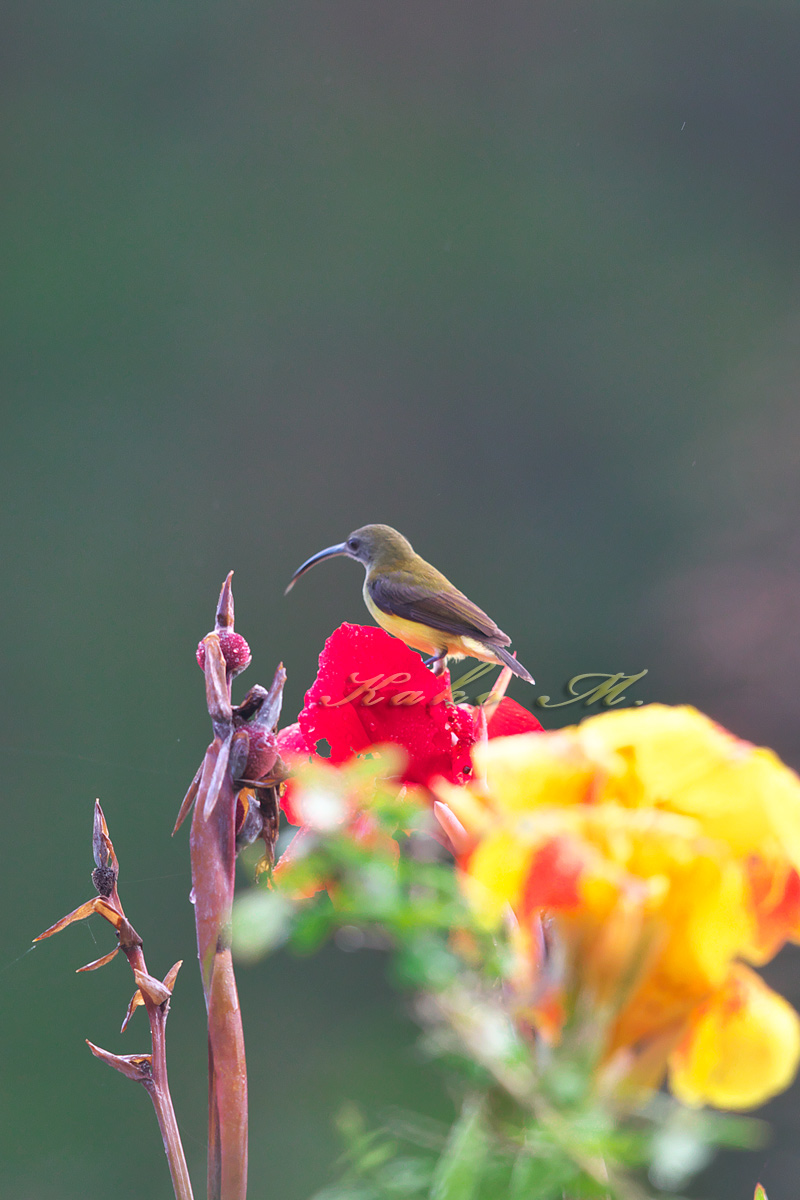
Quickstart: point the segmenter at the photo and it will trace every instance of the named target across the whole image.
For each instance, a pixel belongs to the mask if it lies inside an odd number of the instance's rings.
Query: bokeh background
[[[789,0],[386,0],[136,0],[6,0],[0,19],[3,433],[0,454],[3,585],[1,784],[0,1193],[15,1200],[167,1199],[169,1182],[147,1098],[89,1056],[84,1037],[121,1053],[145,1049],[145,1021],[117,1032],[132,987],[124,960],[92,976],[73,970],[112,945],[106,925],[82,925],[26,954],[32,936],[89,896],[91,802],[101,797],[122,862],[122,895],[157,973],[184,957],[169,1026],[172,1085],[199,1193],[203,1185],[205,1107],[203,1017],[189,902],[187,832],[168,838],[178,805],[209,738],[194,645],[209,627],[222,577],[234,567],[238,625],[255,651],[241,690],[287,663],[287,719],[298,711],[325,636],[343,620],[363,621],[360,568],[341,559],[318,568],[285,601],[282,586],[304,558],[369,520],[393,523],[508,630],[541,691],[556,696],[577,673],[649,670],[629,698],[695,703],[745,737],[772,745],[799,767],[800,232],[800,8]],[[303,1200],[326,1181],[338,1147],[332,1119],[345,1098],[373,1113],[394,1104],[447,1118],[450,1102],[378,955],[330,949],[310,961],[280,957],[240,973],[252,1075],[252,1200]],[[764,1152],[729,1155],[697,1182],[698,1196],[749,1198],[759,1176],[774,1200],[795,1198],[800,1170],[800,1090],[769,1106],[776,1137]],[[786,953],[767,975],[800,1005],[800,956]],[[552,726],[581,715],[567,707],[544,718]]]

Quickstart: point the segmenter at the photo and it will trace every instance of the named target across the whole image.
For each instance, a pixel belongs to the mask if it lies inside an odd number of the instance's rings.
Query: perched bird
[[[387,525],[371,524],[356,530],[342,543],[327,548],[310,557],[294,574],[285,591],[289,592],[299,577],[321,560],[337,556],[348,556],[362,563],[366,569],[363,596],[368,609],[379,625],[411,646],[432,656],[425,663],[443,669],[446,658],[470,657],[508,667],[516,675],[533,685],[533,677],[509,652],[510,638],[476,605],[461,592],[441,573],[419,556],[405,537]]]

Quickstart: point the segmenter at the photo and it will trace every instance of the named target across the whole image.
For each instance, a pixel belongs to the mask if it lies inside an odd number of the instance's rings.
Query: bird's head
[[[375,568],[384,570],[401,566],[415,554],[407,538],[390,526],[379,524],[370,524],[353,531],[344,542],[327,548],[310,557],[293,575],[285,591],[289,592],[299,577],[320,561],[337,556],[348,556],[363,564],[368,571]]]

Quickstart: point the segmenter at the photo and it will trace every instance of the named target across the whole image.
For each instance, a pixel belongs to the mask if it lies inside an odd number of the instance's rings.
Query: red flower
[[[402,747],[408,755],[402,781],[425,785],[432,776],[441,775],[456,784],[464,781],[471,771],[470,750],[477,736],[472,708],[452,704],[449,674],[435,675],[405,643],[379,628],[344,624],[328,638],[319,660],[318,676],[306,696],[299,723],[308,746],[313,747],[323,738],[331,745],[330,762],[340,763],[379,744],[392,743]]]
[[[330,745],[330,761],[336,765],[387,742],[400,746],[407,754],[401,782],[425,786],[438,775],[455,784],[463,783],[471,773],[471,748],[482,733],[482,709],[473,706],[452,704],[449,673],[435,675],[412,649],[380,628],[343,624],[327,640],[320,657],[317,678],[307,693],[297,724],[280,731],[277,750],[289,765],[318,755],[318,743],[324,739]],[[504,697],[493,708],[485,729],[489,738],[542,729],[536,717],[514,701]],[[289,785],[281,802],[290,821],[296,822]]]

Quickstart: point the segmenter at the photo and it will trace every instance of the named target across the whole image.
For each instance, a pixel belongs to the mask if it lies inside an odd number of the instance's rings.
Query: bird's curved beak
[[[311,557],[296,570],[289,582],[285,590],[284,595],[288,594],[298,579],[312,567],[322,560],[337,556],[350,556],[345,543],[341,543],[322,550]]]

